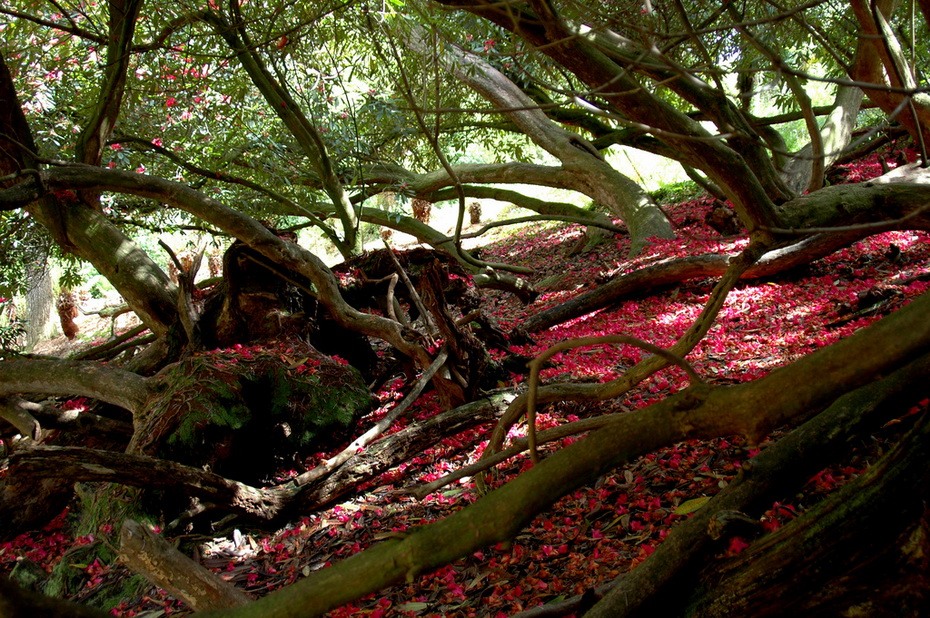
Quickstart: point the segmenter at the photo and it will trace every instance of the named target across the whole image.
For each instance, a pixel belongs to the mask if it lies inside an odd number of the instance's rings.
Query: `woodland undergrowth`
[[[651,454],[598,480],[594,485],[568,495],[506,545],[493,547],[333,612],[331,616],[506,616],[550,601],[581,594],[635,567],[656,549],[674,525],[730,481],[754,450],[734,437],[707,442],[685,442]],[[815,349],[833,343],[890,312],[930,287],[930,244],[924,232],[887,232],[867,239],[808,266],[770,279],[742,283],[730,294],[712,330],[687,359],[708,382],[720,384],[752,380]],[[490,427],[479,427],[444,441],[370,483],[352,499],[319,513],[310,513],[271,535],[235,531],[199,542],[202,563],[257,597],[360,551],[382,539],[449,514],[476,499],[475,481],[467,477],[418,501],[403,491],[438,478],[480,457]],[[533,312],[555,305],[597,285],[607,274],[631,270],[663,258],[713,252],[736,253],[747,244],[744,237],[722,237],[703,222],[713,202],[704,198],[666,206],[679,238],[659,241],[633,260],[625,261],[627,239],[610,240],[572,256],[584,233],[579,226],[526,227],[482,249],[483,258],[533,268],[540,298],[528,307],[503,292],[485,292],[486,302],[506,331]],[[682,334],[701,311],[714,281],[693,281],[653,295],[630,299],[534,335],[535,343],[511,349],[529,357],[564,339],[614,334],[630,335],[667,348]],[[813,475],[802,493],[773,504],[763,519],[763,528],[775,529],[860,472],[883,451],[883,434],[908,424],[903,421],[882,430],[843,463]],[[643,406],[687,385],[685,373],[674,366],[654,376],[620,400],[596,403],[565,403],[542,408],[536,417],[539,430],[583,418]],[[608,381],[617,377],[643,357],[643,350],[628,345],[577,349],[557,355],[541,373],[542,380]],[[22,557],[49,569],[68,558],[70,548],[97,542],[96,535],[71,536],[67,510],[42,531],[25,534],[0,546],[0,572],[8,573]],[[122,616],[185,614],[187,610],[163,591],[152,588],[143,597],[124,601],[112,613]],[[69,565],[85,573],[85,585],[75,600],[91,596],[96,588],[130,576],[124,566],[95,563]],[[374,422],[404,395],[400,377],[377,392],[380,405],[360,426]],[[438,412],[437,399],[429,392],[418,399],[413,413],[391,430]],[[500,466],[490,485],[500,484],[533,464],[526,455]],[[882,172],[876,156],[849,166],[848,177],[855,182]],[[720,557],[741,552],[747,541],[735,536],[717,548]],[[332,455],[320,452],[303,463],[308,468]],[[519,389],[526,376],[513,374],[510,383]],[[525,425],[511,430],[516,437],[525,431]],[[281,479],[300,471],[281,470]],[[901,410],[902,418],[917,410]],[[560,447],[549,443],[542,452]]]

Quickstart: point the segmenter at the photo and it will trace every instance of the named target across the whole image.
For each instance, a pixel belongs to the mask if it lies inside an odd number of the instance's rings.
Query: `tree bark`
[[[669,607],[682,599],[682,588],[692,585],[694,570],[711,558],[707,555],[717,545],[708,534],[708,527],[719,512],[745,512],[753,517],[773,501],[797,491],[810,477],[859,441],[863,433],[872,431],[890,417],[900,414],[901,409],[920,397],[922,385],[930,373],[930,357],[926,355],[887,377],[842,396],[828,408],[782,438],[745,464],[738,477],[690,518],[675,525],[668,536],[650,557],[633,571],[619,577],[610,591],[585,616],[589,618],[618,618],[637,615],[670,615],[677,612]]]
[[[833,109],[824,121],[820,130],[821,152],[816,153],[810,143],[792,155],[782,172],[787,185],[796,193],[800,193],[809,186],[813,171],[812,158],[819,157],[823,158],[822,168],[826,169],[841,157],[851,138],[855,126],[860,105],[864,95],[860,88],[849,86],[838,86]]]
[[[930,230],[930,215],[925,206],[930,189],[917,178],[909,177],[914,182],[899,182],[892,174],[869,183],[828,187],[812,194],[802,196],[785,205],[782,215],[786,229],[780,234],[790,239],[786,232],[792,231],[801,236],[805,229],[838,226],[834,232],[819,233],[792,245],[768,252],[742,275],[743,279],[763,278],[811,262],[872,234],[893,229],[909,229]],[[628,296],[645,293],[693,278],[718,276],[725,272],[730,257],[717,253],[686,258],[669,258],[633,272],[617,276],[606,283],[554,307],[533,314],[521,325],[529,332],[539,331],[619,301]]]
[[[613,169],[591,144],[578,135],[567,131],[548,118],[538,106],[504,74],[476,55],[460,49],[447,48],[440,58],[443,65],[459,79],[487,99],[536,144],[558,159],[563,167],[555,171],[566,180],[563,188],[571,188],[589,196],[622,218],[631,232],[631,253],[638,253],[650,237],[669,238],[674,236],[670,223],[648,194],[635,182]],[[407,41],[422,55],[429,53],[421,32],[414,31],[407,36]]]
[[[92,114],[78,138],[75,150],[79,161],[91,165],[99,165],[104,147],[112,132],[119,115],[127,78],[127,72],[133,57],[132,50],[135,29],[144,0],[111,0],[108,4],[108,35],[105,66],[106,72]]]
[[[908,92],[918,89],[911,68],[906,62],[895,35],[887,21],[897,4],[897,0],[882,0],[870,3],[863,0],[853,0],[851,5],[860,27],[861,46],[863,50],[862,61],[856,64],[853,79],[875,85],[875,87],[862,86],[865,93],[889,116],[896,114],[895,119],[903,125],[916,143],[926,146],[930,141],[930,96],[925,92]]]
[[[247,604],[253,600],[248,595],[180,552],[164,539],[133,520],[124,520],[120,532],[120,560],[131,569],[184,602],[195,611],[223,610]]]
[[[0,362],[0,396],[25,393],[51,395],[86,396],[120,406],[133,413],[139,413],[150,394],[146,379],[134,373],[88,361],[20,359]]]
[[[756,542],[729,563],[707,568],[702,588],[687,607],[686,614],[704,617],[743,615],[762,616],[784,616],[786,612],[801,615],[853,615],[863,611],[873,616],[920,616],[930,609],[928,558],[930,551],[930,521],[926,503],[930,481],[925,462],[930,455],[930,424],[926,415],[892,450],[857,478],[799,518]]]
[[[48,262],[40,264],[29,264],[26,276],[30,283],[26,295],[26,309],[27,313],[26,328],[26,349],[31,351],[38,342],[52,337],[56,331],[53,319],[54,311],[54,292]]]
[[[337,282],[331,272],[319,258],[296,244],[282,240],[257,221],[185,185],[159,178],[115,170],[107,170],[90,166],[65,166],[54,168],[42,173],[49,188],[74,189],[93,188],[155,199],[190,213],[212,224],[241,240],[284,270],[291,270],[311,281],[318,297],[338,323],[345,328],[382,339],[394,346],[399,352],[415,360],[420,368],[429,366],[431,359],[422,347],[404,338],[401,325],[387,318],[360,312],[352,308],[342,299]],[[177,310],[171,298],[172,308],[176,318]],[[4,198],[0,190],[0,202]],[[154,284],[149,283],[150,292]]]
[[[465,3],[454,0],[439,0],[441,4],[463,9],[485,18],[520,37],[575,75],[608,103],[613,111],[655,134],[678,153],[679,160],[705,172],[711,180],[728,194],[748,231],[755,232],[759,227],[777,225],[778,218],[772,197],[782,200],[788,196],[771,163],[765,155],[759,155],[760,146],[751,147],[746,143],[742,153],[717,140],[699,124],[641,86],[633,75],[649,63],[641,63],[643,50],[634,50],[628,63],[621,66],[623,59],[617,54],[609,55],[604,51],[610,45],[599,45],[566,25],[547,2],[530,2],[535,11],[489,1]],[[739,131],[739,113],[726,113],[729,108],[722,93],[716,93],[704,84],[694,85],[689,77],[671,73],[667,82],[673,89],[684,83],[690,83],[688,92],[679,92],[687,99],[699,100],[698,107],[716,118],[723,131]]]

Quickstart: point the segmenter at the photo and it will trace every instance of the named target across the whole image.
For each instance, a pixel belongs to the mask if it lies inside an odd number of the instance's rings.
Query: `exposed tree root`
[[[738,433],[757,439],[780,424],[793,422],[829,405],[847,391],[871,382],[930,350],[930,330],[924,318],[930,296],[924,296],[887,318],[838,343],[811,354],[756,381],[727,387],[697,387],[683,391],[647,408],[619,416],[616,421],[552,455],[507,484],[439,522],[418,528],[401,538],[387,540],[329,568],[316,571],[300,581],[244,607],[226,612],[225,616],[317,615],[393,583],[446,563],[479,548],[510,539],[536,515],[560,497],[635,456],[687,438],[708,437]],[[829,372],[834,379],[829,381],[805,380],[806,375]],[[878,348],[882,353],[867,353]]]
[[[180,552],[164,539],[133,520],[125,520],[120,531],[120,558],[130,569],[141,574],[160,587],[169,591],[196,611],[219,610],[240,606],[251,602],[251,597]]]

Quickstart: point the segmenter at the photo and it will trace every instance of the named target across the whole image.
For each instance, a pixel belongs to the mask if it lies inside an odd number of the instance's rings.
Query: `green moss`
[[[151,585],[141,576],[132,574],[118,563],[112,549],[107,542],[99,541],[93,543],[74,547],[67,551],[53,570],[43,590],[46,595],[64,598],[73,598],[79,594],[82,603],[106,610],[110,610],[122,601],[138,598]],[[104,570],[99,582],[93,583],[88,572],[88,567],[95,564],[95,560]]]
[[[191,465],[208,466],[217,473],[248,482],[265,479],[280,466],[330,441],[339,442],[370,407],[371,395],[359,372],[350,366],[324,356],[308,346],[297,354],[289,347],[289,356],[259,348],[224,351],[189,358],[161,374],[164,396],[150,405],[137,426],[136,435],[142,436],[134,448]],[[295,365],[294,356],[304,360]]]
[[[77,514],[70,523],[71,532],[75,538],[90,542],[76,545],[67,551],[52,571],[44,587],[44,594],[70,598],[80,593],[82,602],[106,610],[112,609],[122,601],[139,597],[149,584],[143,577],[130,574],[118,562],[117,549],[119,545],[118,532],[122,521],[127,518],[143,521],[150,521],[140,505],[139,491],[124,485],[102,484],[76,484],[76,493],[81,507],[75,510]],[[99,583],[89,588],[90,577],[87,569],[96,562],[106,571]]]
[[[649,193],[655,201],[660,204],[675,204],[697,198],[702,196],[706,193],[703,188],[697,185],[694,181],[687,180],[674,183],[666,184],[654,191]]]

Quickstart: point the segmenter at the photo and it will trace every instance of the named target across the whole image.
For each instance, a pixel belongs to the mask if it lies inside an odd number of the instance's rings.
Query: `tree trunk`
[[[850,3],[860,28],[862,40],[860,57],[854,68],[853,77],[859,81],[874,84],[874,88],[863,86],[866,94],[888,115],[902,124],[916,143],[926,145],[930,140],[930,96],[925,92],[919,91],[911,93],[905,91],[918,88],[912,72],[915,67],[909,66],[894,32],[887,21],[898,4],[898,0],[882,0],[878,2],[867,2],[863,0],[855,0]]]
[[[811,158],[815,156],[823,156],[823,169],[829,168],[843,153],[851,138],[855,126],[860,105],[864,95],[860,88],[849,86],[839,86],[834,102],[834,108],[821,126],[821,140],[822,152],[815,153],[810,143],[792,155],[782,172],[786,184],[796,193],[801,193],[810,183],[813,168]]]
[[[773,199],[784,200],[787,192],[758,140],[733,138],[734,148],[716,139],[698,123],[643,87],[635,75],[650,63],[639,64],[650,52],[636,48],[622,59],[607,40],[595,42],[579,35],[556,14],[549,2],[532,2],[535,15],[487,0],[466,3],[459,0],[440,0],[441,4],[464,9],[513,32],[576,76],[606,101],[611,109],[633,123],[649,128],[677,152],[680,161],[701,170],[730,197],[745,227],[754,233],[760,226],[776,225],[778,220]],[[680,94],[714,117],[724,131],[740,133],[740,116],[726,97],[703,84],[693,85],[691,80],[669,71],[667,83]]]
[[[268,104],[285,125],[319,176],[324,189],[331,201],[343,227],[343,238],[336,245],[345,258],[357,251],[358,217],[340,180],[319,130],[304,114],[298,102],[291,96],[286,87],[273,76],[249,40],[246,31],[246,24],[241,15],[234,15],[235,23],[231,24],[219,13],[205,13],[205,19],[225,41]]]
[[[176,288],[170,281],[167,275],[142,248],[109,221],[103,213],[66,196],[58,203],[49,207],[30,207],[28,212],[53,233],[58,230],[64,233],[63,246],[70,247],[75,254],[88,261],[112,284],[145,324],[156,334],[163,335],[178,321],[178,312],[175,300]],[[53,199],[47,196],[44,201]]]
[[[49,266],[47,262],[40,264],[32,264],[28,266],[26,277],[30,284],[26,296],[26,310],[27,314],[26,325],[26,350],[32,350],[38,342],[52,338],[56,331],[53,317],[55,309],[55,298]]]
[[[642,187],[610,166],[590,143],[578,135],[564,129],[546,116],[529,96],[522,91],[505,75],[477,55],[458,49],[448,49],[441,58],[442,64],[457,77],[491,102],[529,138],[560,161],[568,177],[564,186],[587,195],[624,220],[631,233],[631,253],[636,254],[646,245],[649,237],[672,238],[674,234],[669,221]],[[413,32],[407,38],[408,42],[424,56],[430,52],[421,32]]]

